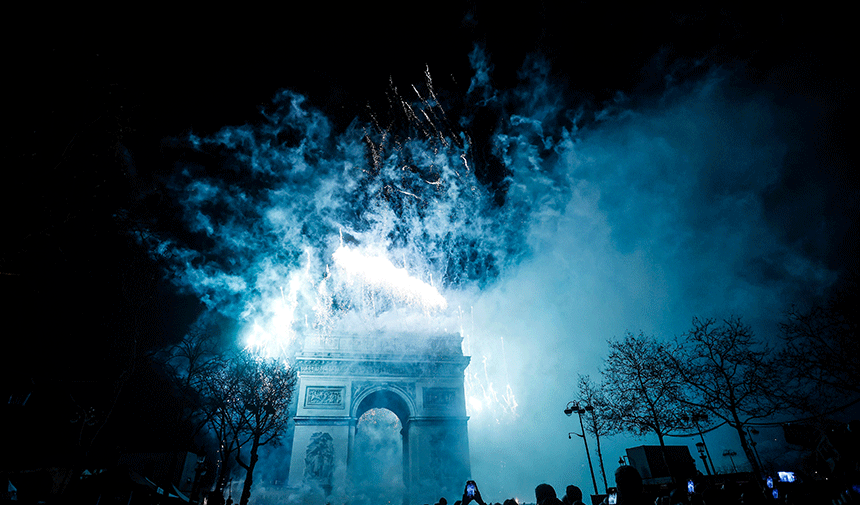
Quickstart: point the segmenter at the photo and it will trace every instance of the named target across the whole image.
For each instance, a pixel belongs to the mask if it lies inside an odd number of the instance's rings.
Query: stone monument
[[[462,351],[460,335],[361,334],[363,335],[307,336],[302,351],[297,354],[295,365],[300,375],[289,480],[290,488],[315,487],[327,495],[339,491],[348,495],[357,483],[350,481],[350,465],[361,465],[353,449],[358,419],[371,408],[385,408],[394,413],[402,425],[404,503],[432,503],[442,495],[457,499],[470,475],[470,465],[464,389],[464,371],[470,360]]]

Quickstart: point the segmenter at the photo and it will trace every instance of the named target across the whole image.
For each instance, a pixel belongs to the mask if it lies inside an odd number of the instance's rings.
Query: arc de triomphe
[[[361,465],[353,448],[358,419],[370,408],[385,408],[397,415],[402,426],[403,479],[406,489],[405,501],[413,503],[431,502],[441,496],[458,496],[470,474],[468,436],[464,389],[464,371],[471,359],[462,353],[461,335],[453,334],[428,336],[375,334],[371,335],[307,336],[295,364],[300,374],[289,480],[290,488],[299,488],[308,484],[321,487],[327,495],[334,489],[350,490],[350,465]]]

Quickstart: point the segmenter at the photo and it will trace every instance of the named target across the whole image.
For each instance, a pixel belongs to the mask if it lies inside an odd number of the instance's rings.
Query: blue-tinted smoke
[[[154,233],[153,251],[170,259],[174,281],[215,309],[268,332],[336,331],[338,319],[372,327],[374,320],[398,319],[413,330],[464,329],[466,352],[474,357],[466,378],[474,383],[468,401],[473,472],[495,502],[515,494],[527,498],[537,482],[564,483],[563,470],[572,453],[563,434],[570,431],[561,410],[572,392],[576,373],[596,374],[608,339],[631,329],[670,338],[687,330],[691,317],[743,316],[761,335],[772,334],[781,311],[805,294],[832,284],[834,273],[792,242],[771,216],[766,196],[785,183],[785,166],[790,163],[792,111],[778,106],[768,92],[738,85],[729,72],[714,68],[695,79],[672,83],[660,97],[639,97],[633,106],[622,97],[610,104],[573,103],[571,88],[551,79],[546,60],[528,58],[516,89],[494,89],[490,59],[477,48],[470,56],[475,74],[467,93],[454,108],[440,102],[430,80],[406,92],[390,89],[388,110],[375,110],[340,133],[299,94],[281,91],[254,124],[226,128],[214,135],[179,140],[185,147],[169,186],[179,206],[183,232]],[[341,245],[384,257],[440,292],[448,301],[448,312],[418,313],[385,292],[348,283],[332,259]],[[515,417],[500,404],[518,405],[536,430],[525,430],[499,421]],[[650,441],[605,441],[612,452]],[[547,433],[561,433],[562,442],[546,444]]]
[[[472,140],[470,115],[450,119],[436,95],[429,73],[423,88],[412,87],[408,98],[391,86],[389,110],[371,111],[369,122],[354,121],[344,132],[334,132],[327,118],[296,93],[282,90],[262,112],[258,123],[226,128],[209,137],[191,136],[178,142],[197,156],[193,161],[180,161],[169,185],[181,207],[186,236],[161,236],[155,250],[171,259],[174,282],[199,296],[210,308],[251,321],[274,317],[273,300],[291,310],[290,324],[320,325],[323,318],[357,309],[359,297],[332,274],[332,255],[339,246],[347,245],[387,256],[395,265],[446,293],[484,288],[530,253],[527,233],[534,222],[557,216],[564,204],[568,177],[549,161],[571,145],[565,130],[556,137],[543,126],[558,112],[540,84],[503,96],[489,87],[486,68],[478,68],[468,98],[497,116],[512,101],[522,102],[522,113],[499,119],[500,131],[480,132],[480,147]],[[381,293],[372,293],[375,317],[397,305]],[[472,58],[478,66],[486,64],[477,49]]]
[[[453,118],[439,100],[428,69],[425,83],[403,92],[391,85],[387,110],[371,110],[367,121],[356,120],[343,132],[334,131],[328,119],[302,96],[286,90],[277,94],[255,123],[225,128],[212,136],[179,139],[185,150],[169,186],[180,205],[185,234],[162,234],[152,249],[171,258],[174,282],[195,294],[211,308],[259,325],[279,318],[279,324],[329,331],[344,314],[371,312],[357,319],[362,324],[389,316],[402,320],[409,309],[389,294],[346,282],[333,267],[332,254],[343,245],[384,257],[448,297],[453,312],[539,253],[582,241],[596,226],[609,235],[607,257],[621,254],[665,269],[658,283],[674,290],[660,295],[696,302],[693,311],[711,304],[701,285],[721,291],[730,308],[743,305],[750,294],[765,289],[776,305],[795,295],[807,279],[822,287],[833,279],[828,270],[782,241],[765,216],[763,195],[780,182],[788,149],[781,123],[786,115],[765,94],[737,91],[728,72],[715,69],[696,80],[671,85],[661,97],[637,102],[635,109],[626,107],[623,96],[597,110],[593,104],[571,103],[569,88],[551,78],[547,60],[527,57],[516,89],[493,89],[489,58],[477,47],[470,55],[475,75]],[[562,264],[597,245],[589,242],[578,251],[559,252]],[[455,324],[434,312],[432,319],[449,330]],[[574,216],[582,229],[565,229]]]

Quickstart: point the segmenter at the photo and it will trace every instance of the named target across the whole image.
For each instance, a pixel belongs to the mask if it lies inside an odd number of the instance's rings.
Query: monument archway
[[[464,373],[470,359],[462,354],[460,335],[425,335],[393,335],[308,337],[295,361],[300,376],[289,480],[290,488],[317,487],[326,495],[350,495],[350,465],[359,464],[354,459],[354,442],[358,420],[370,408],[387,408],[398,417],[402,426],[403,476],[406,503],[423,503],[437,500],[441,496],[457,496],[470,476],[467,419],[465,410]]]
[[[384,390],[368,394],[363,400],[354,402],[359,406],[354,416],[357,420],[356,428],[349,451],[348,476],[349,487],[352,489],[351,502],[357,505],[387,503],[402,503],[406,490],[406,451],[405,428],[409,413],[397,395]]]

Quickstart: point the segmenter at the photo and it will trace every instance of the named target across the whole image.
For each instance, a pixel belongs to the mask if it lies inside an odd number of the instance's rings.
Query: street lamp
[[[750,444],[753,450],[759,466],[760,471],[764,471],[762,463],[756,447],[757,443],[753,440],[752,435],[758,435],[759,431],[754,428],[745,427],[750,441]]]
[[[698,412],[692,415],[691,419],[695,425],[700,436],[701,443],[705,454],[706,455],[712,469],[716,474],[716,469],[714,465],[704,439],[702,431],[700,426],[700,422],[708,423],[708,415],[704,413]],[[696,443],[697,449],[698,449],[700,443]],[[686,415],[682,418],[686,421]],[[705,465],[706,469],[707,471],[707,465]],[[702,452],[700,449],[700,454]]]
[[[569,432],[569,440],[572,434],[575,434],[583,439],[594,488],[595,494],[598,494],[597,486],[589,451],[582,418],[583,413],[594,411],[594,407],[590,405],[580,407],[578,402],[571,401],[567,405],[563,412],[568,416],[570,416],[575,412],[578,414],[581,426],[582,434],[574,432]]]
[[[695,445],[698,452],[708,475],[712,475],[707,463],[707,457],[705,453],[705,446],[704,442],[699,442],[695,444]]]
[[[737,470],[733,460],[733,456],[738,454],[736,452],[730,449],[728,449],[723,452],[723,456],[729,456],[732,463],[734,473],[737,473]]]

